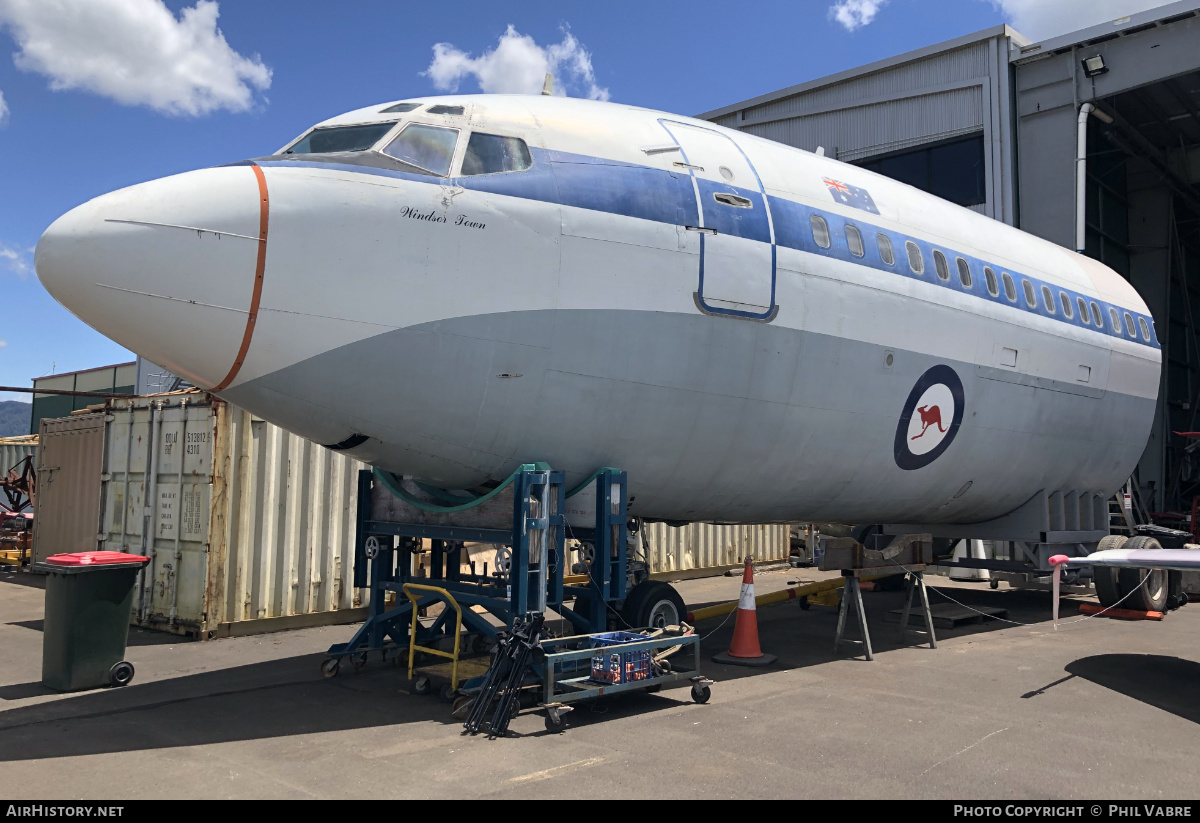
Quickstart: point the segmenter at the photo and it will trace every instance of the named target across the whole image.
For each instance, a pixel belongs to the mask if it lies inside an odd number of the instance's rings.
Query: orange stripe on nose
[[[260,228],[256,269],[249,312],[241,344],[234,363],[222,381],[209,390],[216,392],[223,390],[235,379],[241,368],[247,355],[253,336],[258,314],[264,278],[268,231],[269,211],[269,198],[264,173],[259,166],[253,164],[252,169],[256,177],[260,198]]]

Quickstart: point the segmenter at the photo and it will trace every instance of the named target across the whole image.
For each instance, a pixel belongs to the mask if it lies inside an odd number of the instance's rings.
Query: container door
[[[699,225],[685,227],[700,235],[699,284],[696,300],[703,311],[769,321],[777,311],[775,303],[775,250],[772,221],[766,196],[754,166],[731,138],[714,130],[663,119],[662,125],[681,148],[680,157],[673,165],[690,173],[697,200]]]
[[[88,414],[58,419],[42,419],[40,427],[35,504],[34,561],[39,562],[54,554],[96,550],[101,508],[104,414]]]

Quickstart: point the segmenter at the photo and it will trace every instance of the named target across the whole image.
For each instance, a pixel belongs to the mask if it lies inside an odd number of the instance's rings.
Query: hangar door
[[[712,313],[770,320],[775,312],[775,251],[768,202],[757,172],[750,161],[733,140],[717,131],[663,119],[662,125],[681,148],[679,159],[673,165],[690,173],[697,199],[698,225],[686,227],[700,234],[700,256],[697,298],[702,308]]]

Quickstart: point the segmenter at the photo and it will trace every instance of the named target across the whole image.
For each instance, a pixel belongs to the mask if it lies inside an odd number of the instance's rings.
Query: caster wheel
[[[799,602],[799,607],[803,610],[808,610],[811,608],[811,604],[809,600],[807,595],[800,597]]]
[[[452,716],[461,720],[465,720],[469,714],[474,702],[474,698],[469,696],[460,696],[454,700],[451,709]]]
[[[443,701],[452,704],[456,702],[457,689],[452,688],[451,684],[445,684],[439,691],[439,698]]]
[[[707,702],[711,695],[711,689],[707,686],[699,686],[693,685],[691,689],[691,695],[694,702],[698,704],[703,704]]]
[[[432,682],[427,676],[419,676],[414,680],[413,687],[414,694],[423,695],[429,694],[432,690]]]
[[[109,678],[110,685],[114,687],[122,687],[128,685],[134,677],[135,670],[132,664],[125,661],[121,661],[116,664],[110,669]]]
[[[335,677],[339,673],[340,667],[340,660],[337,658],[328,658],[323,663],[321,667],[322,675],[327,678]]]
[[[646,688],[645,691],[648,694],[655,694],[661,691],[663,685],[660,684],[652,686]]]
[[[352,655],[350,658],[353,666],[356,671],[366,665],[368,658],[367,652],[362,652]]]
[[[994,580],[990,581],[990,588],[994,590],[997,590],[999,586],[999,581],[997,580]]]
[[[547,712],[545,719],[545,727],[547,731],[556,733],[565,730],[565,719],[561,716],[556,716]]]

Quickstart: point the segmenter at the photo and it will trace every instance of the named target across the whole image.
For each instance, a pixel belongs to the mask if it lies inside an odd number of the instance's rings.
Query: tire
[[[439,692],[439,696],[442,701],[448,703],[454,703],[457,695],[457,690],[452,687],[451,684],[448,683],[443,685]]]
[[[711,696],[711,692],[710,687],[693,685],[691,689],[691,695],[694,702],[698,704],[703,704],[707,702]]]
[[[1108,608],[1116,604],[1123,596],[1118,579],[1117,569],[1103,567],[1093,568],[1093,581],[1100,604],[1103,608]],[[1120,535],[1110,535],[1101,539],[1097,547],[1097,551],[1123,548],[1130,538]]]
[[[123,687],[129,684],[132,680],[135,674],[135,670],[132,664],[125,661],[121,661],[116,664],[110,669],[109,678],[110,685],[113,687]]]
[[[1122,607],[1142,611],[1166,611],[1168,591],[1168,576],[1165,570],[1151,570],[1132,568],[1121,568],[1118,574],[1118,582],[1123,596],[1129,594]],[[1132,551],[1162,548],[1154,537],[1138,536],[1128,540],[1124,548]]]
[[[340,660],[337,658],[327,658],[322,664],[321,669],[322,675],[326,678],[336,677],[340,670]]]
[[[660,581],[645,581],[634,588],[622,609],[622,617],[630,628],[660,628],[670,625],[678,625],[685,621],[687,613],[686,606],[682,598],[674,588],[668,584]]]
[[[553,733],[557,733],[563,731],[565,728],[565,720],[561,715],[556,718],[550,713],[548,711],[545,717],[545,726],[546,730]]]
[[[418,695],[424,695],[429,694],[432,690],[432,683],[428,677],[424,676],[418,676],[413,683],[413,692]]]

